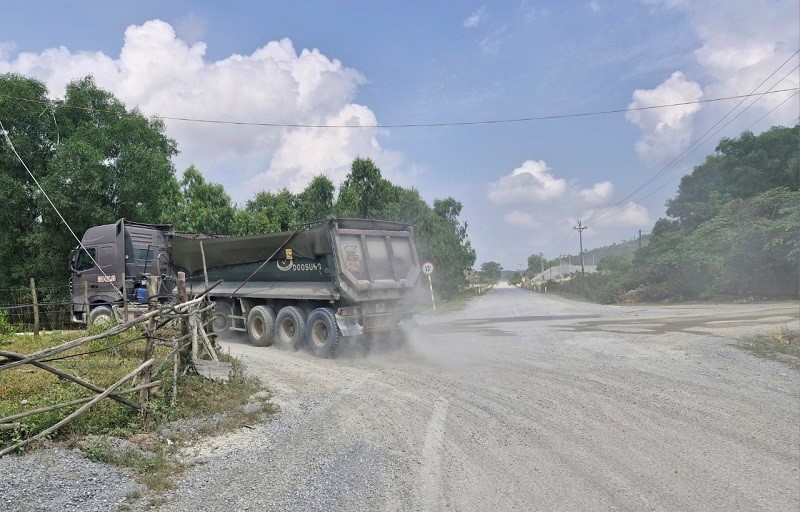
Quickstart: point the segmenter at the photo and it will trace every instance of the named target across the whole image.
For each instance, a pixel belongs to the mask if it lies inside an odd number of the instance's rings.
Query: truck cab
[[[78,323],[96,323],[112,320],[112,306],[122,304],[123,293],[128,293],[127,300],[135,300],[136,289],[141,287],[146,274],[165,276],[170,273],[168,261],[168,244],[172,231],[170,226],[133,223],[121,218],[115,223],[88,228],[81,241],[81,245],[72,251],[69,258],[70,278],[70,290],[72,301],[72,320]]]

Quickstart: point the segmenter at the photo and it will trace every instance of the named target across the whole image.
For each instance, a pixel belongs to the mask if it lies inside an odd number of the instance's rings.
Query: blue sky
[[[17,72],[43,79],[54,97],[60,97],[68,80],[93,73],[99,85],[149,115],[304,124],[394,125],[505,119],[602,111],[702,100],[750,93],[776,69],[780,70],[758,90],[798,88],[799,12],[795,0],[677,0],[546,2],[233,2],[140,2],[82,1],[62,3],[7,0],[0,23],[0,72]],[[535,251],[550,257],[577,250],[577,237],[571,228],[579,218],[588,223],[583,246],[590,248],[633,237],[641,228],[646,233],[664,212],[664,202],[675,194],[679,177],[711,152],[720,137],[797,123],[798,97],[789,92],[765,96],[647,188],[607,211],[685,151],[740,100],[596,116],[472,126],[326,129],[223,126],[167,121],[168,133],[177,140],[182,153],[174,160],[178,172],[194,162],[210,181],[220,182],[240,205],[261,189],[301,189],[315,175],[325,173],[338,184],[355,156],[372,157],[390,180],[405,186],[415,186],[428,201],[449,196],[460,199],[479,263],[492,259],[513,270]]]

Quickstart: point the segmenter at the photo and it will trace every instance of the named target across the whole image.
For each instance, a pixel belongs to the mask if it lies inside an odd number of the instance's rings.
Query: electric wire
[[[743,100],[757,94],[750,94],[738,95],[667,104],[655,105],[640,107],[630,107],[596,111],[511,118],[464,121],[436,122],[432,123],[365,124],[361,125],[329,124],[283,123],[259,122],[167,116],[155,114],[149,117],[163,120],[225,125],[282,128],[346,129],[393,129],[449,127],[506,124],[607,115],[635,111],[642,111],[732,100],[739,99]],[[97,113],[108,113],[120,116],[120,112],[104,109],[61,104],[59,107]],[[1,98],[46,105],[46,101],[3,94],[0,94]],[[800,86],[768,92],[772,94],[800,90]]]
[[[645,199],[650,197],[678,179],[682,177],[682,174],[674,177],[638,200],[638,201],[630,203],[614,214],[620,213],[634,206]],[[800,91],[797,91],[754,122],[749,125],[745,130],[746,131],[750,130],[753,126],[771,114],[790,100],[799,94],[800,94]],[[598,218],[597,220],[602,220],[602,218]]]

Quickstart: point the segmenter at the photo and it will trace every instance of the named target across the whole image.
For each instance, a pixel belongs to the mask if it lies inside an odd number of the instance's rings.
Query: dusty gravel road
[[[168,499],[162,510],[344,510],[800,510],[800,372],[778,363],[759,359],[731,345],[747,334],[798,325],[799,304],[604,307],[510,288],[496,288],[459,311],[426,319],[406,349],[320,361],[305,353],[251,347],[240,339],[224,344],[274,391],[282,412],[268,423],[227,436],[197,451],[192,461],[198,462]]]

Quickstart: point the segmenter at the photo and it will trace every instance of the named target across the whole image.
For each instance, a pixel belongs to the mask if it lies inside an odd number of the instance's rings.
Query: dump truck
[[[420,275],[420,264],[416,250],[413,226],[389,221],[357,219],[330,219],[310,224],[295,230],[248,236],[210,236],[176,233],[170,225],[144,224],[121,219],[114,223],[87,229],[79,246],[70,255],[70,285],[74,321],[91,324],[110,321],[121,304],[141,300],[149,276],[160,276],[159,296],[148,299],[167,302],[176,300],[176,281],[178,272],[184,272],[190,297],[206,290],[206,283],[222,281],[207,294],[215,304],[213,324],[216,333],[244,332],[255,346],[275,345],[285,349],[295,349],[303,343],[317,356],[328,357],[333,355],[342,338],[378,333],[394,336],[411,322],[411,300]]]

